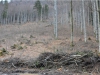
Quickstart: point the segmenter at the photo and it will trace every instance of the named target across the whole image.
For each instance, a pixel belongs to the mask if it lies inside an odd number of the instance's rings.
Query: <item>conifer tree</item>
[[[45,10],[46,20],[48,18],[48,14],[49,8],[47,4],[45,4]]]
[[[40,20],[41,14],[41,8],[42,10],[41,2],[38,0],[35,2],[35,6],[34,6],[37,10],[38,16],[39,21]]]

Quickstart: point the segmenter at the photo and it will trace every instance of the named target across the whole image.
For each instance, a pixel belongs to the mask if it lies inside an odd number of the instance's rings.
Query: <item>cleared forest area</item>
[[[55,0],[50,1],[48,0],[43,0],[45,1],[39,0],[33,0],[28,1],[22,0],[17,0],[19,1],[13,0],[8,3],[8,1],[6,0],[0,2],[0,75],[6,74],[7,75],[99,75],[100,73],[100,46],[99,42],[100,38],[99,33],[100,33],[99,24],[99,9],[100,5],[98,0],[82,0],[78,1],[72,0],[61,0],[63,1]]]

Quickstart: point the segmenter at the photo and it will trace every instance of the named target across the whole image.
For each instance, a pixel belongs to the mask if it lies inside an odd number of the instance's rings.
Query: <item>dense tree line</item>
[[[40,20],[40,17],[44,19],[43,20],[47,19],[48,17],[49,6],[46,4],[42,6],[41,2],[38,0],[34,3],[36,4],[33,4],[33,5],[30,9],[27,4],[26,7],[26,9],[24,6],[20,7],[18,6],[18,2],[16,5],[13,5],[13,2],[8,3],[8,1],[6,0],[5,1],[1,1],[0,4],[1,7],[0,8],[1,12],[0,10],[0,23],[1,25],[6,24],[17,24],[15,23],[20,24],[28,22],[33,22],[37,20]],[[22,5],[20,4],[21,2],[21,0],[20,2],[19,4]],[[12,7],[13,6],[15,7]]]

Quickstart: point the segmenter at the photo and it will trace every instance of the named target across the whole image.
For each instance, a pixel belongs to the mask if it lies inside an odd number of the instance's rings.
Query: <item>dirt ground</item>
[[[0,61],[2,61],[9,62],[8,58],[19,58],[27,61],[31,59],[35,60],[41,53],[45,52],[62,53],[60,52],[66,53],[64,52],[70,53],[78,51],[82,51],[87,50],[95,52],[95,50],[98,50],[98,43],[95,39],[95,38],[92,26],[87,26],[87,41],[85,44],[84,40],[84,36],[82,32],[80,26],[79,28],[75,26],[74,29],[74,45],[72,48],[71,43],[71,29],[69,25],[58,25],[58,37],[56,40],[54,37],[54,32],[53,25],[51,25],[47,23],[39,22],[38,23],[34,22],[36,23],[29,23],[22,25],[4,25],[0,26],[0,49],[2,50],[3,48],[7,50],[8,53],[3,56],[0,56]],[[49,71],[48,74],[44,74],[40,73],[43,75],[67,75],[66,71],[63,72]],[[79,74],[74,74],[70,72],[69,73],[68,75],[77,75]],[[90,75],[88,74],[84,73],[82,74],[85,75]],[[1,75],[3,75],[4,74],[0,74]],[[17,75],[16,73],[15,75]]]

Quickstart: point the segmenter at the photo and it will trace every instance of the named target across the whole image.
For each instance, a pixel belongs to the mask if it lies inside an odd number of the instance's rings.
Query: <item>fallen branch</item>
[[[13,64],[12,62],[12,66],[15,68],[18,68]]]

